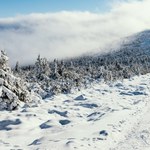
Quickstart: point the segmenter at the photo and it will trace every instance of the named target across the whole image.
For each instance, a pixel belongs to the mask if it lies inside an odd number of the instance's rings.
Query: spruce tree
[[[5,52],[6,51],[1,51],[0,60],[0,109],[12,110],[16,109],[19,105],[21,101],[24,102],[29,103],[32,101],[32,97],[33,95],[28,91],[25,81],[24,83],[21,79],[14,76],[9,66],[8,65],[8,60],[9,60]],[[34,94],[34,98],[37,99],[37,98]]]

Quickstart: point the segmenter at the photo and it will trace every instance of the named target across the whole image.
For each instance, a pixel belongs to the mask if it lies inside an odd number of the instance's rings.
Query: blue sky
[[[65,10],[70,11],[82,11],[101,12],[106,12],[110,7],[109,2],[114,1],[112,0],[0,0],[0,17],[9,17],[14,16],[20,14],[38,13],[53,12],[61,11]]]

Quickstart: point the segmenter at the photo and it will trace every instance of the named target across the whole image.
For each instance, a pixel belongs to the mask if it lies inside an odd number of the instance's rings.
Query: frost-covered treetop
[[[8,65],[9,58],[8,57],[6,54],[7,53],[3,50],[1,50],[0,57],[0,69],[4,70],[5,71],[10,71],[10,67]]]

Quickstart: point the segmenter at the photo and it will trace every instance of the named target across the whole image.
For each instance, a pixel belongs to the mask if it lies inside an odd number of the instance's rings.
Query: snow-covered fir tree
[[[20,72],[20,68],[19,63],[17,60],[15,67],[15,72]]]
[[[21,101],[27,103],[31,103],[33,101],[33,97],[35,100],[39,100],[39,97],[33,93],[30,93],[27,88],[26,83],[21,80],[21,79],[14,76],[8,64],[8,60],[9,60],[4,50],[1,51],[0,60],[0,109],[12,110],[17,109]]]

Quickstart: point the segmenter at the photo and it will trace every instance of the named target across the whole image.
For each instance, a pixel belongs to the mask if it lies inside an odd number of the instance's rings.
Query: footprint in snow
[[[144,142],[148,145],[150,145],[150,134],[148,130],[144,130],[140,133],[140,137],[143,141]]]
[[[24,116],[29,117],[36,117],[36,114],[27,114]]]
[[[87,116],[89,122],[90,121],[96,121],[102,119],[100,118],[106,114],[102,112],[95,112],[93,113],[92,113]]]
[[[108,132],[106,130],[102,130],[98,133],[103,136],[108,136]]]
[[[48,110],[49,115],[50,114],[54,114],[55,113],[61,116],[66,117],[67,117],[67,115],[68,111],[63,111],[63,112],[55,110]]]
[[[6,120],[0,121],[0,130],[6,130],[7,131],[12,130],[12,128],[7,126],[12,125],[17,125],[21,124],[21,123],[20,119],[16,119],[15,121],[13,120]]]
[[[82,101],[87,100],[87,99],[84,94],[82,95],[81,95],[75,98],[74,100],[78,101]]]
[[[93,103],[89,104],[90,103],[83,103],[85,104],[79,103],[81,104],[76,104],[76,106],[81,106],[86,108],[90,108],[90,109],[98,107],[98,105]]]
[[[64,103],[71,103],[73,101],[69,100],[65,100],[65,101],[62,102]]]
[[[65,125],[69,124],[71,121],[69,120],[64,119],[66,120],[59,120],[59,123],[64,126]]]
[[[99,140],[106,140],[107,135],[108,137],[108,132],[106,130],[102,130],[99,132],[100,138],[97,139]]]
[[[43,123],[39,126],[41,129],[45,129],[50,128],[52,127],[51,122],[51,120],[46,121],[45,123]]]
[[[68,141],[68,143],[67,141],[65,145],[68,146],[69,146],[75,142],[73,141]]]
[[[44,139],[42,138],[40,138],[35,140],[30,144],[27,146],[38,145],[39,145],[43,142],[40,142]]]

